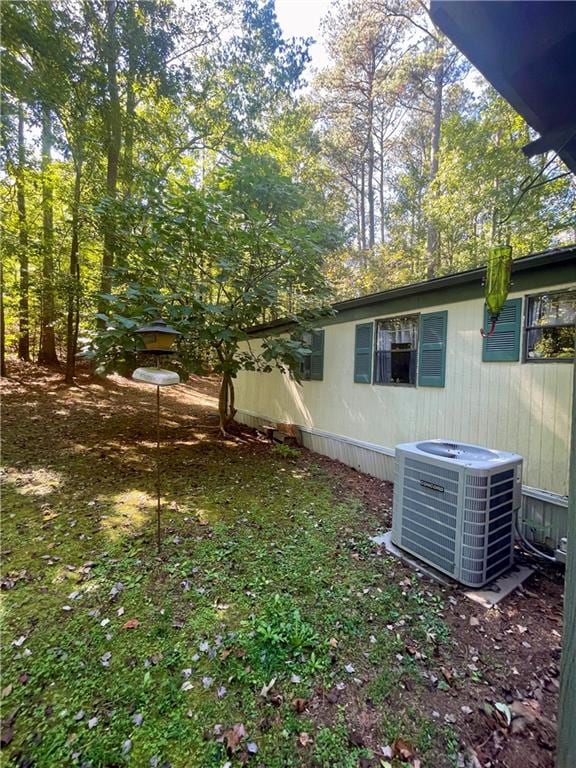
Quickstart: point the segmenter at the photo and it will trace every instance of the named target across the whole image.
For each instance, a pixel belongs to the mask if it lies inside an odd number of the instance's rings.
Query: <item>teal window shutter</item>
[[[487,362],[514,362],[519,360],[520,352],[521,319],[522,309],[522,298],[507,300],[501,311],[492,335],[483,339],[483,350],[482,361]],[[484,328],[488,328],[490,324],[486,307],[484,307]]]
[[[354,374],[354,382],[359,383],[371,383],[372,371],[372,363],[373,355],[372,351],[373,335],[373,323],[363,323],[355,326]]]
[[[448,311],[442,311],[433,313],[420,315],[420,324],[419,356],[418,367],[418,384],[422,386],[445,387],[446,340]]]
[[[324,330],[312,331],[312,336],[310,362],[310,374],[309,378],[312,380],[323,380],[324,341]]]

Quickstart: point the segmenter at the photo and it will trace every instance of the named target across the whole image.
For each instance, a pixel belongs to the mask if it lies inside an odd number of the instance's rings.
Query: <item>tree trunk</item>
[[[361,249],[366,250],[366,222],[365,199],[365,164],[362,160],[360,169],[361,173],[360,198],[360,225],[361,223],[360,233]]]
[[[72,207],[72,223],[71,244],[69,266],[69,280],[67,302],[67,336],[65,381],[69,384],[74,383],[79,321],[80,279],[79,256],[79,213],[81,190],[81,181],[82,167],[81,160],[77,159],[75,163],[75,177]]]
[[[356,236],[357,247],[359,251],[362,249],[361,222],[360,195],[357,178],[354,189],[355,195],[355,202],[356,224],[357,233]]]
[[[19,264],[19,297],[18,314],[19,318],[18,355],[19,359],[30,362],[29,306],[29,274],[28,237],[26,217],[25,186],[25,155],[24,132],[24,108],[20,102],[18,109],[18,163],[16,177],[17,208],[18,212],[19,244],[18,256]]]
[[[375,244],[375,202],[374,179],[375,159],[374,136],[374,86],[376,71],[375,47],[371,46],[370,55],[369,69],[367,73],[368,81],[366,86],[367,90],[367,126],[365,150],[367,155],[367,190],[366,188],[368,207],[368,248],[372,249]]]
[[[0,258],[0,377],[5,378],[7,374],[5,356],[5,326],[4,303],[4,289],[3,266],[2,260]]]
[[[227,428],[234,420],[236,412],[234,404],[235,396],[232,376],[228,373],[224,373],[222,379],[219,395],[219,414],[220,430],[223,435],[227,434]]]
[[[433,118],[429,180],[430,185],[435,181],[439,166],[439,152],[441,132],[444,74],[444,54],[443,47],[439,49],[440,59],[434,74],[434,93]],[[432,222],[428,222],[427,235],[428,279],[432,278],[436,275],[438,268],[438,232],[436,227]]]
[[[381,125],[381,133],[379,143],[379,195],[380,217],[380,236],[381,242],[383,245],[385,238],[385,213],[384,190],[384,135],[383,118],[382,116]]]
[[[500,218],[499,210],[495,202],[492,210],[491,233],[491,245],[498,245],[499,230],[500,226],[499,224]],[[499,200],[499,180],[497,176],[493,181],[494,193],[494,200]],[[500,144],[500,131],[496,131],[495,144],[496,148],[499,148]]]
[[[42,203],[43,223],[41,309],[40,348],[37,361],[42,364],[58,364],[55,339],[55,299],[53,247],[54,243],[53,216],[53,185],[51,161],[52,135],[52,127],[51,112],[48,106],[42,105],[42,157],[41,161],[42,179]]]
[[[127,200],[131,198],[134,169],[133,161],[134,145],[136,98],[135,87],[134,89],[137,65],[136,41],[132,36],[136,37],[137,26],[135,14],[135,3],[129,2],[125,8],[128,15],[128,68],[126,76],[126,106],[125,127],[123,147],[123,188],[124,199]]]
[[[115,217],[113,208],[116,200],[121,146],[121,112],[117,73],[118,53],[118,48],[115,25],[115,16],[117,5],[117,0],[106,0],[106,40],[105,47],[107,82],[107,107],[105,111],[107,162],[106,184],[107,208],[103,223],[103,251],[101,285],[101,293],[110,293],[112,289],[112,271],[116,246]],[[100,297],[98,304],[98,312],[106,313],[107,303]],[[105,322],[99,319],[98,324],[102,327]]]
[[[374,182],[374,170],[375,158],[373,137],[371,133],[368,140],[368,158],[367,181],[368,211],[368,247],[373,248],[375,244],[375,205]]]

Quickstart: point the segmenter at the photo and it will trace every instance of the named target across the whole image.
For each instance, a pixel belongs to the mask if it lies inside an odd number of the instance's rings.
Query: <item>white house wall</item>
[[[519,453],[524,457],[523,483],[538,494],[547,492],[564,497],[568,491],[569,438],[570,434],[572,365],[564,363],[483,362],[480,329],[483,316],[483,299],[472,300],[426,307],[425,313],[448,309],[445,388],[363,384],[353,381],[355,325],[397,314],[379,314],[361,321],[343,322],[325,326],[323,381],[306,381],[301,385],[278,371],[268,373],[240,372],[236,385],[236,400],[240,419],[253,425],[264,419],[297,424],[303,428],[305,445],[372,474],[392,480],[393,450],[395,444],[429,438],[448,438]],[[569,286],[546,286],[546,293]],[[523,293],[511,292],[510,298],[523,297]]]

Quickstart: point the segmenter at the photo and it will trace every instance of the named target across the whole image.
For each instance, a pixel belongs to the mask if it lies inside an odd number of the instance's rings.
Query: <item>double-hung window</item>
[[[526,315],[524,357],[526,361],[574,361],[576,330],[576,290],[573,289],[528,297]]]
[[[417,364],[419,315],[407,315],[376,321],[376,333],[374,375],[374,383],[379,384],[400,384],[415,385]]]

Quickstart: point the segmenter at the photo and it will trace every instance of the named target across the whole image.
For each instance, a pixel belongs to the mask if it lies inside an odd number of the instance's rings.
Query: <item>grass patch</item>
[[[350,740],[351,723],[337,715],[337,707],[322,704],[326,690],[355,701],[370,698],[381,710],[376,738],[383,744],[407,725],[389,720],[392,689],[406,681],[420,685],[419,664],[405,650],[413,642],[427,658],[448,638],[439,600],[415,579],[403,587],[368,539],[369,531],[359,501],[335,498],[330,477],[314,464],[275,448],[198,440],[188,445],[178,429],[163,453],[163,545],[161,558],[155,554],[153,453],[137,417],[123,425],[132,454],[128,464],[116,448],[118,424],[99,423],[97,436],[85,410],[64,434],[49,416],[25,425],[26,444],[11,443],[8,423],[3,517],[2,544],[6,589],[3,593],[3,713],[11,738],[4,752],[7,765],[64,766],[160,766],[204,768],[249,764],[278,768],[293,766],[354,766],[371,752]],[[410,719],[411,736],[423,754],[443,744],[443,734],[427,732],[424,720]],[[227,735],[236,723],[243,727],[237,743]],[[22,420],[14,421],[12,436],[22,433]],[[310,743],[300,744],[301,733],[310,733]]]

